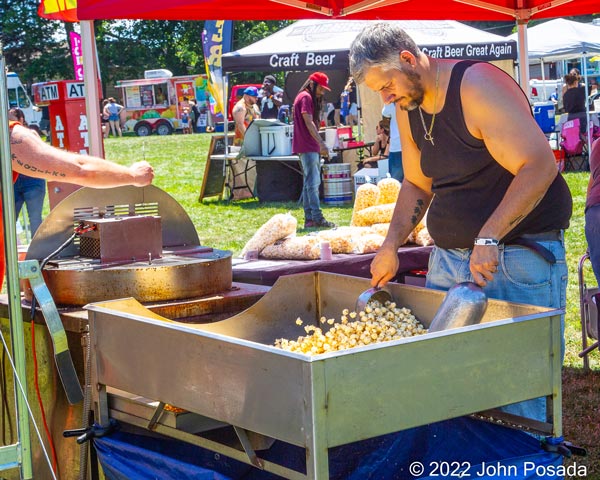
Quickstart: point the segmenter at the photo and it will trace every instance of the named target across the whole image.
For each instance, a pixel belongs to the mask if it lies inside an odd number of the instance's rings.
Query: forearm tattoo
[[[413,210],[413,214],[411,217],[411,222],[413,227],[415,227],[418,223],[421,217],[421,214],[423,210],[424,205],[424,201],[420,199],[418,199]]]
[[[534,203],[533,201],[533,207],[524,214],[521,214],[516,217],[512,220],[510,221],[509,225],[512,227],[516,226],[519,223],[525,218],[526,214],[527,214],[534,210],[541,201],[543,197],[538,197]]]
[[[62,178],[66,177],[66,173],[55,170],[49,170],[46,168],[39,168],[38,166],[34,165],[29,162],[25,162],[20,158],[15,153],[11,152],[11,160],[16,163],[24,169],[28,170],[28,172],[40,174],[47,178],[49,177]],[[18,133],[11,132],[10,139],[10,145],[18,145],[23,143],[23,135]]]

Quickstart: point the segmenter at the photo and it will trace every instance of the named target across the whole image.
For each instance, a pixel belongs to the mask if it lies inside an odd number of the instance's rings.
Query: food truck
[[[200,114],[196,120],[195,131],[206,131],[207,126],[215,125],[218,121],[222,121],[222,116],[213,114],[215,102],[208,91],[206,75],[197,74],[182,76],[173,76],[170,71],[163,69],[145,71],[143,79],[117,81],[116,87],[121,90],[121,96],[124,108],[124,126],[127,131],[133,131],[139,136],[146,136],[155,133],[159,135],[168,135],[182,128],[181,117],[186,101],[195,100]]]

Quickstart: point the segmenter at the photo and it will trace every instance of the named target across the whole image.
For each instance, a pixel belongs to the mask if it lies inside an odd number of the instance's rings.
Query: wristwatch
[[[500,242],[496,239],[492,238],[481,237],[477,237],[474,241],[474,245],[477,246],[498,246]]]

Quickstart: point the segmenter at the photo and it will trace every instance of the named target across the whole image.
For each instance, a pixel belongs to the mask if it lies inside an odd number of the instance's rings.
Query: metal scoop
[[[392,301],[391,294],[387,290],[383,290],[378,287],[374,287],[366,290],[359,295],[356,305],[356,312],[364,311],[367,304],[371,301],[379,301],[383,305],[387,301]]]

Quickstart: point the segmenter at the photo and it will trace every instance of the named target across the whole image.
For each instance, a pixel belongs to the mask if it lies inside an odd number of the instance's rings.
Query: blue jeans
[[[403,167],[402,162],[402,152],[401,151],[397,152],[389,152],[388,160],[389,168],[390,175],[397,180],[401,182],[403,181],[404,177]]]
[[[585,234],[588,245],[590,259],[597,283],[598,285],[600,282],[600,204],[592,206],[585,211]]]
[[[524,247],[515,245],[500,245],[498,272],[494,275],[494,279],[483,288],[488,297],[503,300],[553,308],[566,309],[566,291],[568,272],[566,261],[563,235],[563,241],[542,241],[538,242],[552,252],[557,260],[555,264],[551,264],[534,252]],[[426,284],[428,288],[447,290],[457,283],[474,280],[469,269],[471,249],[455,249],[447,250],[435,247],[430,256]],[[546,420],[545,398],[537,398],[503,407],[502,411],[542,421]],[[564,314],[561,318],[562,341],[561,353],[564,358]]]
[[[302,164],[304,178],[303,183],[302,197],[305,216],[305,221],[319,221],[323,219],[323,215],[320,208],[319,191],[319,187],[321,182],[320,159],[320,152],[308,152],[306,153],[298,153]]]
[[[43,206],[46,190],[46,183],[44,179],[35,178],[20,174],[14,185],[15,207],[15,216],[18,217],[24,203],[25,203],[29,220],[31,234],[32,238],[42,222],[42,214]]]

